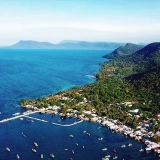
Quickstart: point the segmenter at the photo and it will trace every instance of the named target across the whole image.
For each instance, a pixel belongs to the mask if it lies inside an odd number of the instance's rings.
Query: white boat
[[[34,144],[37,148],[38,144],[35,142],[34,143]]]
[[[73,155],[74,154],[74,150],[72,150]]]
[[[78,147],[78,143],[74,143],[77,145]]]
[[[17,159],[20,159],[20,156],[18,154],[16,155]]]
[[[63,150],[69,150],[67,148]]]
[[[32,150],[33,152],[37,152],[36,151],[33,147]]]
[[[113,159],[117,159],[118,158],[115,153],[115,157],[114,155]]]
[[[98,138],[98,140],[103,140],[102,136],[101,138]]]
[[[50,154],[50,157],[54,158],[55,156],[52,154]]]
[[[109,160],[109,158],[105,157],[103,157],[102,160]]]
[[[105,151],[108,149],[106,148],[101,149],[104,151]]]
[[[132,143],[129,143],[128,146],[132,146]]]
[[[145,150],[141,148],[139,151],[139,152],[143,152]]]
[[[107,153],[108,154],[104,157],[107,158],[111,157],[112,156]]]
[[[23,120],[23,118],[20,118],[20,120]]]
[[[69,136],[69,137],[73,138],[74,137],[71,133]]]
[[[6,147],[6,149],[9,153],[10,152],[10,148]]]
[[[121,145],[121,148],[125,148],[126,146],[125,145]]]
[[[41,159],[43,159],[43,154],[41,154]]]

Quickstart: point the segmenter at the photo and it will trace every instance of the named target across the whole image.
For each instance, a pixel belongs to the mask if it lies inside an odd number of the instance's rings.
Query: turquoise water
[[[99,160],[108,153],[113,157],[114,156],[113,149],[116,148],[118,159],[133,160],[145,159],[146,160],[153,160],[158,158],[152,153],[140,153],[138,150],[144,145],[118,134],[113,134],[106,128],[102,127],[98,124],[92,124],[88,122],[83,122],[71,127],[65,127],[55,126],[50,122],[55,122],[65,124],[72,123],[77,120],[73,118],[64,120],[60,120],[58,116],[36,114],[31,116],[48,120],[50,123],[44,123],[36,121],[33,122],[26,118],[23,120],[17,119],[6,123],[0,124],[0,160],[12,160],[16,159],[16,154],[20,154],[20,159],[25,160],[33,160],[40,159],[40,153],[44,154],[44,160],[51,159],[49,155],[51,153],[55,154],[55,160],[68,160],[72,158],[75,160]],[[99,63],[107,60],[102,58],[102,56],[111,51],[73,50],[14,50],[0,49],[0,113],[0,119],[11,117],[13,113],[25,111],[21,107],[20,109],[19,103],[22,98],[36,98],[47,95],[76,86],[80,86],[85,84],[94,82],[95,80],[86,75],[95,74],[100,68]],[[37,153],[33,153],[31,150],[33,147],[33,141],[38,142]],[[119,146],[122,144],[127,144],[132,143],[133,147],[127,147],[123,149]],[[85,130],[90,133],[90,138],[83,132]],[[12,150],[8,153],[5,148],[8,147]],[[102,149],[107,147],[109,151],[102,151]],[[68,136],[71,134],[75,135],[72,139]],[[103,137],[102,141],[97,140],[99,137]],[[22,131],[26,136],[25,138],[22,134]],[[74,145],[78,142],[78,146]],[[67,151],[63,150],[67,147]],[[71,151],[74,150],[74,155]]]

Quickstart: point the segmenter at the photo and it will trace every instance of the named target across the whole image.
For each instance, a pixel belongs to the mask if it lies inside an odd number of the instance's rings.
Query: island
[[[73,116],[81,120],[86,120],[99,123],[111,129],[112,131],[124,134],[139,141],[143,141],[147,145],[146,150],[150,150],[159,147],[160,139],[160,80],[160,42],[155,42],[144,47],[136,45],[136,49],[134,49],[134,45],[128,44],[123,47],[123,54],[118,54],[115,58],[113,52],[103,57],[111,57],[110,61],[102,63],[99,72],[95,75],[96,79],[96,82],[79,87],[75,87],[69,90],[56,93],[45,97],[41,97],[37,99],[21,99],[20,106],[37,111],[58,114],[62,117],[68,117]],[[160,149],[156,152],[160,153]]]

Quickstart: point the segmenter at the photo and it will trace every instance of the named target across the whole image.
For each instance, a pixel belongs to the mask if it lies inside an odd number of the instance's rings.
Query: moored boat
[[[101,138],[98,138],[98,140],[103,140],[102,136]]]
[[[129,143],[128,146],[132,146],[132,143]]]
[[[43,154],[41,154],[41,159],[43,159]]]
[[[33,152],[37,152],[36,151],[33,147],[32,150]]]
[[[55,156],[52,154],[50,154],[50,157],[54,158]]]
[[[101,149],[104,151],[105,151],[108,149],[106,148]]]
[[[37,148],[38,144],[35,142],[34,143],[34,144]]]
[[[18,154],[16,155],[17,159],[20,159],[20,156]]]
[[[74,154],[74,150],[72,150],[73,155]]]
[[[9,153],[10,152],[10,148],[6,147],[6,149]]]
[[[121,148],[125,148],[126,146],[125,145],[121,145]]]
[[[71,133],[69,136],[69,137],[73,138],[74,137]]]

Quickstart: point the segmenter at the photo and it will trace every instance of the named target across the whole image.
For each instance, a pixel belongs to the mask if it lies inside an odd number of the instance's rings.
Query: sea
[[[74,118],[61,119],[58,115],[34,113],[31,117],[47,120],[49,123],[28,119],[30,118],[17,119],[4,123],[0,123],[0,160],[12,160],[17,159],[16,155],[18,154],[21,160],[36,160],[41,159],[40,155],[43,154],[43,160],[51,160],[50,154],[54,154],[56,160],[100,160],[107,155],[111,155],[110,160],[117,156],[119,160],[155,160],[159,158],[152,152],[147,153],[145,152],[139,152],[140,149],[145,147],[143,143],[135,141],[129,138],[119,134],[111,132],[108,128],[104,127],[99,124],[86,121],[75,125],[66,127],[53,125],[52,122],[62,124],[72,124],[78,120]],[[93,83],[95,80],[90,76],[97,73],[100,68],[99,64],[108,60],[101,57],[110,52],[112,50],[63,50],[41,49],[0,49],[0,120],[14,116],[12,114],[19,112],[21,113],[27,110],[20,107],[19,103],[22,98],[31,99],[42,97],[77,86]],[[38,145],[37,147],[33,146],[35,141]],[[10,152],[6,151],[6,147],[10,148]],[[32,148],[36,149],[36,153],[32,152]],[[126,148],[121,148],[121,145],[126,145]],[[132,147],[127,145],[132,142]],[[69,137],[72,133],[73,138]],[[85,133],[90,133],[90,136],[89,136]],[[105,148],[107,150],[101,150]]]

